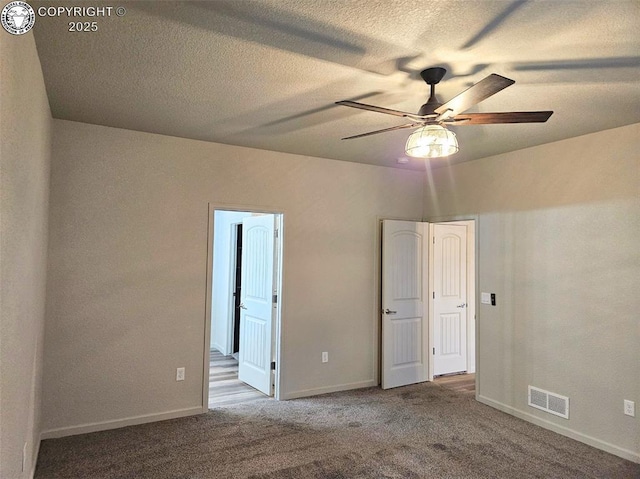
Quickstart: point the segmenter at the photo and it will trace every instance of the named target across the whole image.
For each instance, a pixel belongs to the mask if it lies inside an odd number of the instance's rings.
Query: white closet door
[[[382,256],[382,388],[386,389],[426,381],[428,377],[428,327],[426,310],[428,290],[427,286],[428,236],[428,223],[386,220],[383,223]]]
[[[437,375],[467,371],[467,233],[466,226],[458,225],[434,224],[433,265],[434,271],[433,276],[434,352],[433,374]]]

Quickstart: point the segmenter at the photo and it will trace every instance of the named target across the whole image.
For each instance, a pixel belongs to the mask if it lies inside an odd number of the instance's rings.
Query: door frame
[[[275,329],[272,336],[274,356],[276,364],[274,383],[274,399],[281,400],[282,370],[282,350],[281,346],[282,332],[284,270],[283,266],[284,252],[284,220],[285,212],[277,208],[272,208],[248,205],[232,205],[209,202],[207,212],[207,244],[206,267],[205,306],[203,353],[202,395],[202,412],[208,412],[210,355],[212,294],[213,263],[214,211],[248,212],[252,213],[271,214],[276,215],[276,226],[278,230],[278,237],[274,267],[278,270],[276,284],[278,298],[274,321]]]
[[[430,236],[433,237],[432,225],[439,223],[455,223],[467,226],[467,291],[469,307],[465,308],[467,312],[467,368],[472,370],[476,373],[475,380],[476,385],[475,392],[477,400],[479,392],[479,351],[479,315],[477,298],[479,297],[478,288],[479,283],[477,254],[479,245],[478,238],[478,215],[462,215],[460,216],[433,217],[423,220],[430,224]],[[428,321],[429,325],[429,347],[432,352],[434,345],[433,334],[434,328],[433,301],[429,301]],[[429,381],[433,381],[433,356],[431,353],[429,364]],[[429,267],[429,284],[433,285],[433,268]],[[433,248],[429,248],[429,259],[431,266],[433,263]],[[469,343],[474,344],[474,355],[469,354]],[[473,321],[473,327],[470,327],[470,321]],[[468,334],[473,332],[473,338]]]

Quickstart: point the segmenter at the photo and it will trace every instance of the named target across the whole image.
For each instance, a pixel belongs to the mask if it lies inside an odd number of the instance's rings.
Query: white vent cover
[[[569,398],[564,396],[563,396],[528,385],[528,405],[530,406],[567,419],[569,418]]]

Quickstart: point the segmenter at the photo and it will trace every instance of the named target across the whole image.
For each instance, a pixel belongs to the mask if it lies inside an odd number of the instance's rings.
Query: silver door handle
[[[242,309],[247,310],[247,307],[242,303],[240,303],[239,306]]]
[[[467,304],[465,303],[461,303],[463,304],[457,305],[457,308],[463,308],[467,306]]]
[[[387,309],[384,310],[384,314],[389,314],[389,315],[393,314],[397,314],[397,311],[393,311],[387,308]]]

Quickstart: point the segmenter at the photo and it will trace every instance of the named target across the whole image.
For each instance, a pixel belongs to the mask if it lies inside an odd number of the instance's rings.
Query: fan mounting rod
[[[422,105],[417,115],[426,115],[433,114],[436,108],[438,108],[440,104],[435,95],[435,85],[439,83],[446,73],[446,69],[439,67],[433,67],[421,71],[420,75],[425,82],[430,86],[430,95],[428,101]]]

